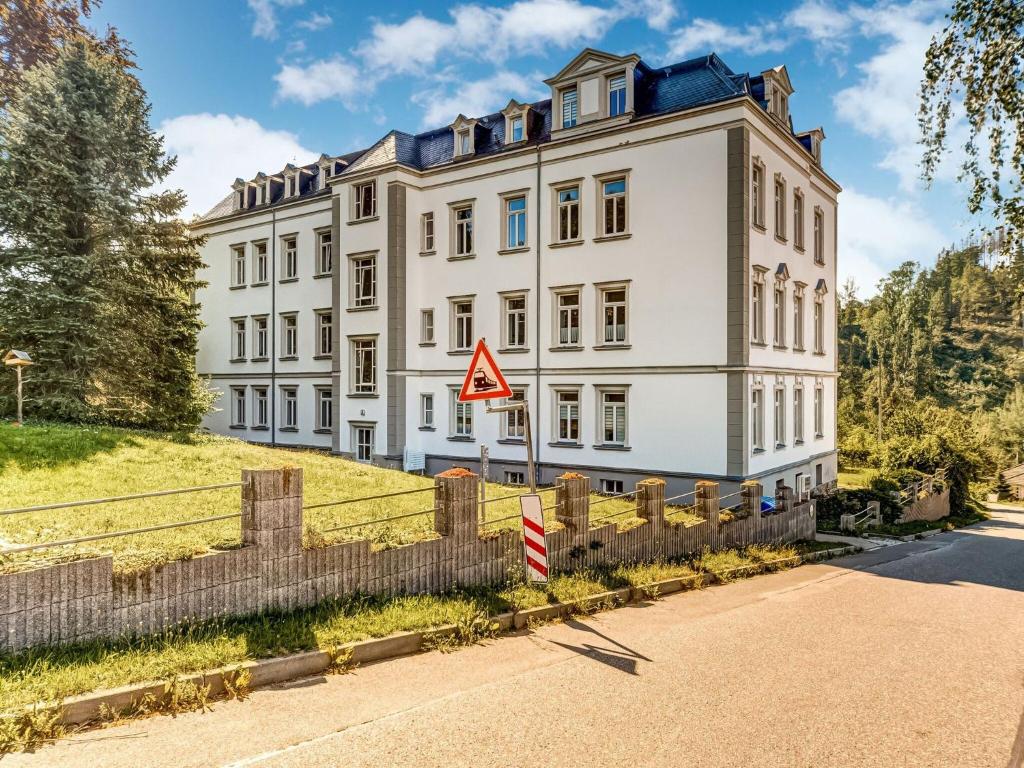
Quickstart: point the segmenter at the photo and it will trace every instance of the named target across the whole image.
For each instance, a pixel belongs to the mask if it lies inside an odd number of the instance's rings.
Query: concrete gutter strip
[[[230,682],[242,672],[249,673],[248,689],[254,689],[323,673],[335,665],[361,665],[422,652],[425,642],[451,637],[458,630],[453,624],[422,631],[404,632],[385,637],[352,642],[338,646],[333,653],[319,650],[256,661],[248,661],[197,674],[177,677],[178,684],[191,684],[201,687],[209,686],[209,698],[215,698],[226,693],[225,678]],[[696,582],[700,585],[726,582],[728,575],[788,562],[815,562],[858,552],[862,548],[851,545],[787,558],[758,565],[744,566],[719,573],[698,573],[691,576],[676,577],[636,587],[626,587],[590,596],[576,603],[557,603],[489,617],[499,632],[525,629],[533,622],[549,621],[577,613],[618,606],[680,591]],[[67,698],[60,704],[39,704],[25,709],[37,712],[60,708],[63,725],[77,725],[99,720],[105,713],[124,711],[147,699],[160,701],[168,696],[168,682],[148,682]]]

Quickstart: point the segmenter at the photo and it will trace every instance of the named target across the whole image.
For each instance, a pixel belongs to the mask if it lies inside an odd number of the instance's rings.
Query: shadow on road
[[[565,625],[577,631],[594,634],[615,648],[603,648],[587,643],[577,646],[552,640],[547,641],[562,648],[588,657],[614,668],[632,675],[637,675],[637,661],[651,661],[651,659],[620,643],[602,633],[589,624],[575,620],[565,621]]]

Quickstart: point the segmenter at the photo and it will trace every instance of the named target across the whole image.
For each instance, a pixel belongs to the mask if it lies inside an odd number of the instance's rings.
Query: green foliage
[[[948,149],[951,126],[955,125],[960,108],[965,112],[968,132],[961,174],[970,184],[968,207],[971,213],[989,213],[995,221],[1008,225],[1012,239],[1018,241],[1024,230],[1024,203],[1021,180],[1024,176],[1024,103],[1019,86],[1024,79],[1024,58],[1021,53],[1024,36],[1024,4],[1017,0],[954,0],[946,27],[934,37],[926,53],[919,117],[924,152],[922,174],[926,180],[931,181]]]
[[[197,240],[178,217],[186,201],[180,191],[151,192],[170,172],[175,162],[163,155],[162,139],[149,126],[150,109],[143,89],[124,59],[84,39],[64,44],[56,54],[23,74],[16,97],[0,118],[0,292],[0,348],[26,349],[37,362],[26,374],[26,414],[65,421],[95,421],[163,429],[195,426],[212,401],[196,375],[194,364],[199,326],[198,309],[191,301],[200,262]],[[10,408],[11,376],[0,377],[0,408]]]

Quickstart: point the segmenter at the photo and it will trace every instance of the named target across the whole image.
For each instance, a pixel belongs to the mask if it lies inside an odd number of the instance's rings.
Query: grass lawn
[[[990,519],[991,516],[980,503],[973,500],[969,500],[964,511],[959,514],[947,516],[934,521],[911,521],[897,524],[885,525],[875,528],[868,529],[868,533],[874,532],[894,536],[916,535],[925,531],[937,529],[952,530],[970,525]]]
[[[299,466],[304,470],[305,505],[420,488],[423,493],[306,511],[307,543],[322,544],[357,538],[372,538],[379,547],[394,546],[434,535],[432,514],[359,529],[324,534],[328,528],[431,509],[433,479],[358,463],[316,451],[261,447],[231,438],[198,434],[174,436],[110,428],[39,424],[18,428],[0,422],[0,507],[11,508],[239,481],[241,469]],[[240,488],[0,517],[0,547],[52,541],[240,511]],[[123,572],[240,544],[240,520],[230,520],[11,556],[0,562],[0,568],[22,567],[45,560],[113,553],[115,570]],[[516,498],[484,506],[487,519],[493,520],[520,513]],[[606,502],[594,510],[594,518],[629,510],[636,503],[626,498]],[[488,499],[520,493],[524,489],[488,483]],[[517,527],[518,519],[487,526],[487,530]],[[621,525],[637,519],[634,513],[612,518]],[[554,503],[554,491],[542,494],[546,506]],[[554,511],[547,513],[554,526]]]
[[[877,470],[869,467],[854,467],[844,467],[837,472],[838,487],[848,489],[854,489],[867,488],[872,477],[877,474]]]
[[[664,562],[586,571],[553,577],[546,589],[526,584],[455,591],[442,595],[423,595],[388,598],[350,596],[287,614],[268,614],[189,625],[156,636],[29,650],[16,655],[0,656],[0,712],[12,712],[39,701],[54,702],[73,695],[140,682],[162,680],[215,668],[226,664],[315,649],[331,649],[346,642],[462,622],[507,611],[535,607],[558,601],[571,604],[591,595],[625,586],[643,586],[659,580],[702,573],[721,573],[723,579],[742,577],[792,564],[775,565],[770,562],[815,549],[815,542],[801,542],[790,546],[752,546],[745,549],[703,554],[689,561]],[[749,568],[734,576],[725,575],[726,569]]]

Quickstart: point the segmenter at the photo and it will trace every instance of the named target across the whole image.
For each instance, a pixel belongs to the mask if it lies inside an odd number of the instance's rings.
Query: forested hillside
[[[1021,328],[1024,305],[1024,252],[1019,246],[1009,252],[997,242],[984,247],[975,243],[941,253],[933,269],[923,269],[916,262],[906,262],[881,281],[877,295],[861,301],[851,283],[839,295],[839,434],[842,461],[893,470],[908,466],[928,470],[959,458],[974,476],[989,476],[998,469],[1024,459],[1024,333]]]

